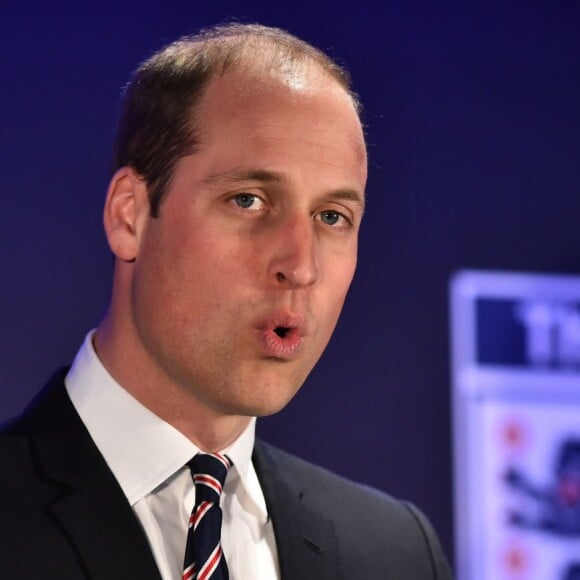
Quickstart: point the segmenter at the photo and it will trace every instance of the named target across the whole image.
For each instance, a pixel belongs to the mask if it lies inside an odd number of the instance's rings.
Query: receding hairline
[[[360,102],[357,94],[352,90],[350,75],[345,68],[321,50],[282,29],[255,24],[242,24],[232,23],[201,30],[198,34],[183,37],[165,47],[144,62],[139,69],[171,67],[175,74],[186,73],[193,65],[194,60],[199,67],[199,61],[206,61],[208,66],[208,84],[215,78],[231,72],[247,72],[284,79],[318,69],[336,81],[352,99],[356,112],[360,114]]]

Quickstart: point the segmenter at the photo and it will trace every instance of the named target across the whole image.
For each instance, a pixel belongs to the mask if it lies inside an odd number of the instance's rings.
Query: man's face
[[[158,218],[146,218],[134,267],[132,290],[132,319],[148,355],[169,379],[216,413],[239,415],[266,415],[281,409],[298,390],[327,345],[338,318],[355,269],[358,231],[362,215],[366,172],[366,153],[361,127],[349,97],[336,82],[311,71],[305,84],[290,85],[249,74],[230,73],[211,82],[196,114],[201,135],[200,151],[179,161]]]

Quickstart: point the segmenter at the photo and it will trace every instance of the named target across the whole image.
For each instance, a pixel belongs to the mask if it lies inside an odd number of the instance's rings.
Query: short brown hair
[[[175,165],[179,159],[196,151],[200,144],[194,121],[196,108],[204,91],[214,77],[253,62],[274,72],[308,63],[316,64],[339,83],[352,98],[358,112],[359,106],[358,97],[351,91],[349,75],[346,70],[318,49],[283,30],[255,24],[227,24],[205,30],[194,36],[186,36],[167,46],[142,63],[134,74],[125,91],[115,140],[113,170],[130,165],[147,183],[151,215],[157,217],[165,193],[168,188]]]

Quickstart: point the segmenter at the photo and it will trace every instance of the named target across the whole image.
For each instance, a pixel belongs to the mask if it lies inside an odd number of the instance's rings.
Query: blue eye
[[[336,225],[336,224],[342,216],[337,212],[328,210],[321,212],[320,217],[321,221],[328,225]]]
[[[255,200],[255,196],[247,194],[240,194],[235,196],[235,200],[237,205],[240,207],[244,208],[248,208],[252,206]]]
[[[253,194],[245,193],[234,195],[233,200],[238,207],[242,209],[248,209],[257,210],[262,209],[263,201],[257,196]]]

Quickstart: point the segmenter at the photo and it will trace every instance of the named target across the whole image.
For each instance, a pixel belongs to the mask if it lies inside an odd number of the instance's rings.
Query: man
[[[366,176],[366,150],[356,103],[345,72],[318,50],[280,30],[257,26],[232,25],[180,40],[142,64],[127,90],[116,143],[116,168],[105,201],[104,226],[115,261],[111,306],[99,327],[87,337],[71,369],[57,374],[26,413],[4,429],[0,446],[4,505],[1,520],[0,576],[14,578],[192,578],[218,578],[285,580],[358,578],[414,580],[449,578],[445,561],[431,527],[414,507],[344,480],[254,440],[254,417],[278,412],[293,397],[321,355],[333,331],[355,269],[358,232],[363,213]],[[205,506],[221,518],[211,560],[188,559],[205,520],[197,499],[199,478],[217,481],[191,465],[200,457],[221,463],[226,479],[213,485],[223,495]]]

